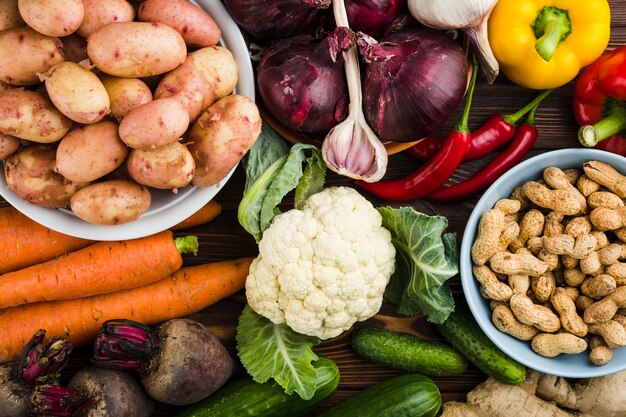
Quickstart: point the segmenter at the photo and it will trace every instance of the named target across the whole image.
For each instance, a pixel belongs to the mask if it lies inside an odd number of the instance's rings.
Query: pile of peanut
[[[583,166],[583,171],[550,167],[544,171],[542,180],[528,182],[514,190],[509,199],[500,200],[480,220],[477,237],[471,249],[474,276],[481,284],[481,295],[490,301],[493,322],[498,329],[521,340],[530,341],[533,350],[542,356],[553,357],[563,353],[574,354],[585,352],[589,348],[590,362],[602,366],[611,360],[613,348],[626,347],[626,224],[626,178],[609,165],[598,161],[588,161]]]

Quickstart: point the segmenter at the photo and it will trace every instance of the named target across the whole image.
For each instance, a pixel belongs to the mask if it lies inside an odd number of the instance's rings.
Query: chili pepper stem
[[[601,141],[606,139],[626,129],[626,109],[619,107],[615,107],[607,117],[593,125],[585,125],[580,128],[578,133],[578,137],[581,144],[586,147],[592,147],[596,145]]]
[[[535,118],[536,112],[539,106],[538,102],[535,106],[533,106],[529,112],[526,117],[525,124],[533,126],[535,125]],[[543,94],[547,93],[546,96],[553,90],[546,90]]]
[[[553,56],[561,42],[565,40],[572,32],[572,25],[567,11],[551,6],[546,6],[538,13],[537,17],[531,26],[537,38],[535,48],[538,53],[547,63]]]
[[[473,59],[473,66],[470,84],[467,92],[464,110],[461,118],[454,128],[455,132],[470,134],[469,125],[469,116],[474,93],[478,70],[479,69],[477,58],[474,54]]]
[[[531,111],[535,110],[542,101],[554,90],[548,89],[543,92],[525,106],[518,111],[512,114],[502,115],[502,117],[508,124],[514,125]]]

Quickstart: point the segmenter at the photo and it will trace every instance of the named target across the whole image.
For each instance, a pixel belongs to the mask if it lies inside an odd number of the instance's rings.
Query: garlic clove
[[[350,117],[343,122],[333,128],[328,134],[322,146],[322,155],[324,160],[329,168],[340,175],[369,182],[375,182],[381,179],[386,172],[388,156],[385,148],[378,138],[365,122],[361,123],[356,119]]]
[[[499,64],[493,53],[488,40],[488,20],[486,17],[478,26],[467,28],[463,30],[468,37],[473,46],[477,56],[480,62],[480,66],[487,82],[492,85],[499,73]]]
[[[418,21],[424,25],[439,30],[460,29],[468,36],[480,60],[482,72],[489,83],[493,83],[499,72],[499,65],[491,49],[488,38],[488,19],[499,0],[408,0],[409,13]]]
[[[388,157],[385,147],[367,123],[362,110],[362,94],[358,56],[355,45],[345,53],[345,70],[349,96],[349,115],[344,121],[332,128],[325,138],[322,147],[322,155],[325,162],[330,169],[340,175],[369,182],[375,182],[381,179],[386,172]],[[345,7],[344,0],[333,0],[333,10],[336,24],[341,27],[350,27]]]

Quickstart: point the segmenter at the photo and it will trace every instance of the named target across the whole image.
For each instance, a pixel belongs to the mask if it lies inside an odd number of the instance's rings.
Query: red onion
[[[279,121],[295,131],[310,133],[325,133],[347,117],[348,111],[348,94],[344,72],[344,60],[342,52],[349,50],[355,42],[354,32],[344,27],[340,27],[321,41],[306,37],[299,37],[278,41],[267,49],[258,66],[257,84],[260,97],[267,111]]]
[[[373,37],[377,37],[383,33],[401,13],[405,5],[405,0],[345,0],[345,5],[351,29],[363,32]]]
[[[365,72],[364,89],[364,113],[369,124],[383,141],[413,141],[428,135],[444,124],[462,100],[467,85],[468,63],[460,46],[445,34],[429,29],[422,28],[393,33],[387,36],[379,43],[367,35],[359,34],[358,44],[367,64]]]
[[[326,9],[331,5],[331,0],[223,0],[231,15],[238,24],[247,32],[258,38],[279,38],[288,37],[297,33],[318,15],[319,9]]]

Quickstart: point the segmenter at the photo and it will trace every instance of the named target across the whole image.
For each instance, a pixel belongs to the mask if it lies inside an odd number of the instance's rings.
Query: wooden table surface
[[[257,245],[238,223],[236,213],[243,189],[245,176],[240,166],[231,179],[217,195],[216,200],[222,204],[223,212],[217,219],[206,225],[190,230],[200,238],[200,251],[198,256],[185,256],[185,265],[191,265],[243,256],[257,256]],[[340,337],[320,344],[315,350],[318,354],[332,359],[338,364],[341,375],[341,382],[336,394],[318,409],[323,409],[380,381],[400,373],[387,367],[372,364],[358,357],[350,347],[350,331]],[[571,83],[554,92],[541,107],[537,115],[537,123],[540,134],[537,142],[526,158],[551,150],[575,147],[579,147],[576,138],[577,127],[571,108],[573,87]],[[515,86],[501,74],[495,83],[490,85],[479,79],[471,114],[470,127],[474,129],[493,113],[513,113],[534,97],[536,92]],[[245,303],[243,291],[191,317],[206,324],[220,339],[236,358],[234,342],[237,318]],[[374,318],[354,326],[382,326],[419,335],[436,341],[441,339],[432,326],[421,316],[410,318],[395,315],[393,307],[385,303],[380,313]],[[439,214],[449,218],[449,230],[458,233],[459,244],[468,218],[478,197],[456,204],[432,204],[422,201],[412,201],[392,206],[410,205],[427,214]],[[464,400],[466,393],[487,377],[472,365],[463,375],[447,378],[434,378],[441,392],[444,401],[453,400]],[[612,16],[612,34],[610,48],[626,44],[626,0],[611,0]],[[418,167],[418,163],[407,155],[399,154],[390,158],[387,178],[393,178],[407,174]],[[68,378],[75,371],[88,363],[89,349],[77,349],[72,360],[64,373],[64,378]],[[487,162],[487,158],[482,160],[463,164],[453,176],[452,181],[458,181],[468,177]],[[177,408],[159,404],[153,416],[171,416]],[[350,181],[331,173],[328,177],[327,185],[350,185]],[[462,292],[459,280],[456,276],[450,281],[455,297],[462,298]],[[456,111],[446,126],[439,131],[440,136],[450,128],[459,117],[460,111]],[[386,202],[371,198],[375,206],[388,205]],[[0,198],[0,206],[8,204]]]

